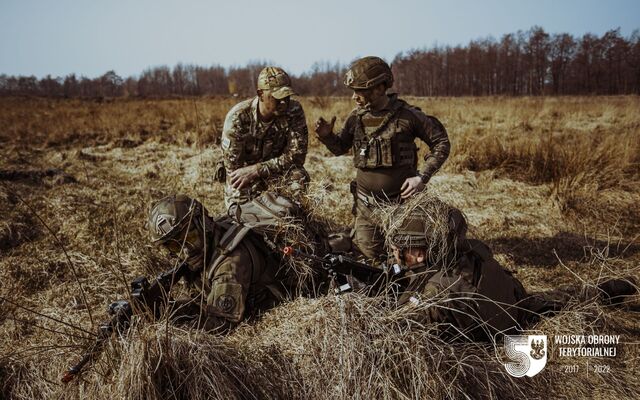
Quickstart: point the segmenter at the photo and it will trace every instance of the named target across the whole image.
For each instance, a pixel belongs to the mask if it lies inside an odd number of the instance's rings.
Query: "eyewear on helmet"
[[[371,88],[362,89],[356,88],[357,89],[352,89],[355,93],[356,94],[362,96],[366,96],[373,92],[373,87],[369,87]]]
[[[201,247],[201,243],[199,234],[197,230],[193,226],[188,232],[184,240],[180,239],[170,239],[166,240],[163,244],[170,252],[177,255],[182,252],[186,252],[188,254],[192,254]]]

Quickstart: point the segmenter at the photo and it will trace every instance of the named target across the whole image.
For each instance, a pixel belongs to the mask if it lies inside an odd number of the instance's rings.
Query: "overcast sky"
[[[120,0],[95,1],[47,0],[0,0],[0,72],[11,75],[64,76],[72,72],[94,78],[113,68],[120,76],[137,75],[149,66],[191,63],[205,66],[216,64],[224,66],[243,65],[252,60],[273,62],[296,74],[308,71],[315,61],[348,62],[359,56],[377,55],[391,61],[398,52],[435,45],[466,45],[470,40],[492,36],[497,39],[506,34],[540,25],[549,33],[567,32],[577,37],[589,32],[599,34],[620,27],[625,38],[640,27],[640,0],[510,0],[460,0],[440,1],[398,0],[394,1],[362,0],[269,0],[216,1]]]

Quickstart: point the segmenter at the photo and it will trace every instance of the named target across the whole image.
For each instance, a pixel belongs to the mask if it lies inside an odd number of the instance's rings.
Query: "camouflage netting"
[[[460,210],[442,201],[430,191],[424,191],[402,205],[395,205],[379,209],[378,214],[384,228],[387,247],[407,248],[412,247],[426,247],[430,265],[446,266],[454,259],[460,240],[465,239],[467,230],[466,218]]]

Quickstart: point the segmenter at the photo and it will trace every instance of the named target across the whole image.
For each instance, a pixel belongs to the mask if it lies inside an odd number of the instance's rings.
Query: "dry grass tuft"
[[[55,383],[59,374],[65,367],[65,357],[29,362],[10,362],[3,368],[14,399],[57,398],[62,395],[70,399],[90,398],[95,399],[121,398],[140,399],[184,398],[189,399],[222,398],[438,398],[501,398],[508,399],[567,396],[575,398],[608,392],[627,399],[640,388],[633,369],[618,369],[613,382],[626,384],[599,386],[598,379],[586,379],[582,376],[562,374],[561,370],[569,361],[551,357],[543,375],[534,379],[516,379],[507,374],[501,362],[504,358],[501,346],[490,343],[445,342],[436,335],[436,327],[422,325],[420,316],[437,303],[427,302],[417,307],[390,308],[380,299],[349,294],[311,299],[300,299],[271,311],[255,324],[245,324],[225,338],[177,328],[161,322],[156,324],[140,323],[133,327],[127,336],[114,341],[93,368],[85,373],[79,382],[64,386]],[[611,325],[617,314],[593,302],[576,303],[556,317],[543,320],[534,328],[548,335],[599,332]],[[584,369],[587,360],[574,361]],[[553,354],[555,347],[550,343],[549,354]],[[623,351],[635,351],[622,345]],[[627,360],[633,354],[625,353]]]

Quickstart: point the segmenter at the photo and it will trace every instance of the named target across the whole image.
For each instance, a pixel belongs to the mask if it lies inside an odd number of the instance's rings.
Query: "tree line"
[[[640,94],[640,31],[636,30],[627,38],[622,36],[618,27],[599,36],[589,33],[577,38],[567,33],[551,34],[536,26],[528,30],[503,35],[500,40],[489,38],[470,41],[466,46],[437,46],[400,53],[391,61],[395,79],[395,90],[405,95],[426,96],[545,95]],[[255,93],[255,84],[259,71],[267,64],[263,62],[252,62],[245,66],[225,68],[218,65],[207,67],[188,64],[178,64],[174,67],[160,66],[147,69],[138,76],[124,78],[111,71],[93,79],[73,74],[63,77],[8,76],[4,74],[0,75],[0,95],[26,95],[74,98],[201,96],[206,95],[235,95],[245,97]],[[320,62],[313,65],[311,70],[298,76],[292,76],[294,88],[302,95],[329,96],[350,94],[341,82],[348,66],[338,63]]]

